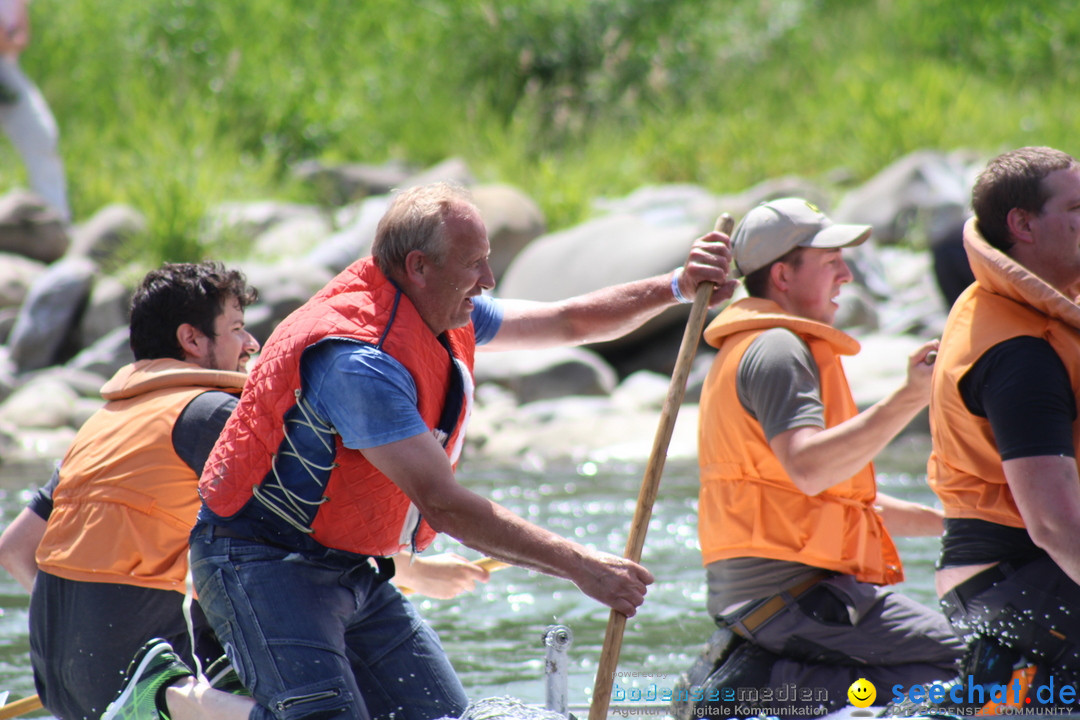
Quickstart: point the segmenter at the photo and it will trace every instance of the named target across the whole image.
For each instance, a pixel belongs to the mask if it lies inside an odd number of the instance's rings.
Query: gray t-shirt
[[[736,383],[737,395],[744,409],[760,423],[768,440],[791,429],[807,426],[825,428],[824,407],[821,396],[819,371],[808,346],[793,332],[784,328],[774,328],[761,333],[748,347],[739,364]],[[752,599],[765,598],[798,583],[819,570],[801,563],[753,557],[722,560],[706,565],[708,593],[707,608],[713,618],[726,608]]]

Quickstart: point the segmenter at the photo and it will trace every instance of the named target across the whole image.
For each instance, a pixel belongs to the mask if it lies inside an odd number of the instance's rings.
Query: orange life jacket
[[[246,377],[243,373],[207,370],[174,359],[143,360],[123,368],[102,387],[102,395],[109,402],[83,424],[61,463],[59,482],[53,494],[53,510],[35,556],[39,567],[50,574],[76,581],[117,583],[184,593],[188,564],[188,536],[200,506],[197,490],[198,475],[177,455],[171,438],[176,420],[192,399],[211,389],[239,392]]]
[[[976,281],[960,295],[949,314],[934,367],[930,413],[933,450],[928,463],[929,484],[942,501],[946,517],[980,519],[1012,527],[1026,527],[1005,478],[1000,456],[988,420],[969,413],[959,391],[959,381],[989,348],[1013,337],[1028,336],[1046,339],[1064,362],[1074,394],[1080,399],[1080,307],[1005,254],[989,245],[978,233],[972,220],[964,229],[964,244]],[[1073,445],[1080,449],[1080,420],[1073,423]]]
[[[699,420],[699,460],[701,487],[699,499],[699,535],[704,564],[735,557],[757,557],[796,562],[852,575],[864,582],[891,584],[903,580],[903,571],[895,546],[873,504],[877,494],[873,464],[868,464],[855,475],[811,497],[793,484],[769,445],[760,424],[738,401],[736,385],[738,366],[748,346],[765,330],[780,327],[793,331],[806,342],[819,369],[826,427],[835,426],[858,414],[839,357],[857,353],[860,345],[851,337],[831,326],[785,313],[777,303],[759,298],[748,298],[729,305],[705,330],[705,340],[720,349],[703,387]]]
[[[207,507],[220,517],[232,517],[254,498],[255,488],[278,473],[273,464],[285,437],[283,419],[298,401],[301,383],[300,358],[305,349],[325,338],[349,339],[377,346],[404,365],[417,385],[419,414],[435,434],[450,390],[455,363],[464,381],[463,398],[453,431],[441,439],[452,464],[458,460],[471,407],[475,340],[472,324],[446,332],[450,353],[433,334],[408,298],[367,258],[354,263],[278,326],[264,347],[238,405],[207,462],[200,483],[200,493]],[[335,434],[336,458],[322,501],[308,530],[312,538],[326,547],[373,556],[390,556],[411,546],[420,551],[428,546],[437,533],[422,519],[408,497],[358,451],[346,448]],[[287,487],[299,479],[283,476],[273,480]]]

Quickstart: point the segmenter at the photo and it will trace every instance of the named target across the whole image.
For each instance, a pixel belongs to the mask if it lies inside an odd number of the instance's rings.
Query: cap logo
[[[805,202],[806,206],[816,214],[821,214],[821,210],[817,206],[811,202],[807,200]]]

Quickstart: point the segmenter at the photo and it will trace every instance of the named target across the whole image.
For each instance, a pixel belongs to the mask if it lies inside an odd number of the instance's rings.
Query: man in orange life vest
[[[370,257],[358,260],[278,326],[269,340],[234,412],[206,465],[200,485],[204,506],[191,537],[191,568],[200,603],[256,703],[251,720],[318,718],[423,720],[461,714],[468,698],[434,633],[387,583],[387,559],[402,551],[424,549],[441,531],[494,558],[571,580],[586,594],[630,617],[641,603],[653,576],[637,563],[583,546],[530,523],[456,483],[454,474],[472,404],[474,350],[513,350],[602,341],[620,336],[694,293],[701,282],[717,283],[716,302],[730,296],[728,238],[713,232],[694,242],[681,270],[549,303],[496,300],[481,293],[494,285],[486,229],[476,208],[460,189],[440,183],[399,192],[380,222]],[[128,686],[165,687],[158,701],[120,714],[149,717],[166,708],[174,720],[189,718],[196,696],[180,663],[152,664]]]
[[[830,703],[845,704],[847,688],[860,676],[884,687],[952,677],[961,646],[941,615],[883,587],[903,579],[901,564],[890,535],[938,535],[943,523],[939,510],[878,494],[872,460],[928,403],[931,368],[925,361],[937,343],[926,343],[909,358],[906,380],[896,391],[863,412],[857,411],[839,357],[859,352],[858,342],[832,325],[841,286],[853,278],[840,249],[866,241],[870,226],[834,224],[811,203],[795,197],[760,204],[746,215],[732,236],[733,259],[750,296],[727,307],[706,327],[705,340],[719,350],[701,393],[699,428],[700,501],[699,536],[708,578],[708,611],[720,626],[734,632],[736,646],[709,685],[758,687],[768,685],[828,688]]]
[[[208,264],[167,264],[147,275],[133,295],[130,340],[136,362],[121,369],[101,389],[107,404],[82,426],[48,487],[5,533],[6,558],[23,558],[11,568],[21,582],[31,589],[30,642],[35,684],[45,707],[61,719],[98,718],[122,684],[124,667],[138,647],[154,636],[168,636],[186,659],[197,655],[204,664],[220,657],[223,652],[198,609],[194,608],[192,633],[188,633],[182,608],[187,570],[186,533],[197,513],[196,474],[217,436],[206,427],[224,423],[246,378],[246,360],[260,345],[244,328],[244,307],[257,297],[239,272]]]
[[[81,430],[52,478],[0,537],[0,562],[32,594],[30,642],[37,689],[46,707],[59,719],[98,718],[122,685],[124,667],[142,644],[154,637],[168,637],[187,661],[216,661],[223,653],[195,603],[190,632],[182,607],[186,588],[188,534],[198,512],[197,478],[235,402],[246,376],[248,359],[260,346],[244,328],[244,307],[257,297],[241,274],[211,263],[166,265],[149,273],[134,294],[131,309],[131,347],[138,361],[120,370],[101,390],[108,403]],[[473,580],[486,580],[486,570],[459,559],[438,556],[410,568],[409,586],[430,595],[448,596],[471,588]]]
[[[992,159],[974,185],[972,204],[976,216],[965,227],[964,243],[976,280],[958,299],[947,321],[933,375],[931,402],[933,451],[928,467],[929,481],[945,507],[945,529],[935,582],[944,613],[977,656],[990,652],[989,644],[1006,657],[1004,679],[1019,656],[1040,668],[1034,684],[1042,687],[1052,676],[1058,688],[1080,680],[1080,542],[1080,476],[1076,465],[1080,426],[1076,418],[1080,385],[1080,310],[1075,302],[1080,284],[1080,163],[1066,153],[1046,147],[1024,147]],[[971,671],[979,682],[987,668],[976,665]],[[1039,701],[1070,705],[1044,695]]]

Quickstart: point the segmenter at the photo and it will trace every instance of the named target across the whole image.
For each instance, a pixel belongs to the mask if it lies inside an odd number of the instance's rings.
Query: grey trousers
[[[958,666],[964,647],[943,615],[891,590],[855,580],[852,576],[838,575],[826,579],[796,600],[788,600],[786,607],[756,629],[751,640],[781,657],[773,666],[769,684],[774,687],[825,688],[830,699],[844,704],[851,684],[860,677],[869,680],[877,690],[876,706],[887,704],[893,695],[893,686],[900,685],[906,690],[915,684],[949,680],[957,676]]]
[[[21,70],[14,58],[0,56],[0,85],[5,96],[14,96],[10,102],[0,102],[0,122],[16,150],[23,159],[31,190],[59,213],[65,222],[71,221],[64,168],[58,152],[58,129],[54,118],[43,96],[31,80]]]

